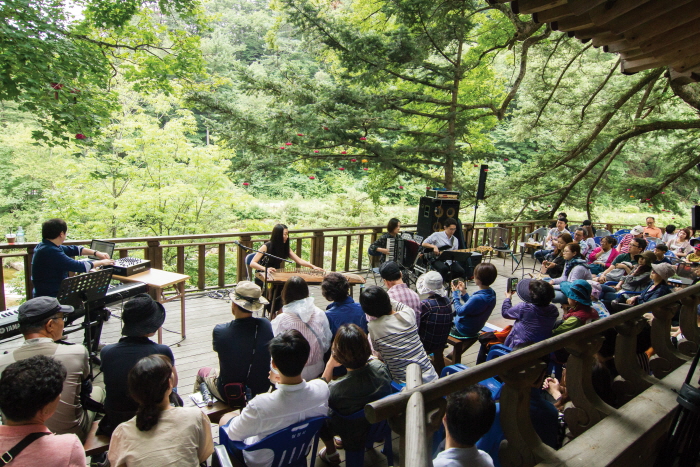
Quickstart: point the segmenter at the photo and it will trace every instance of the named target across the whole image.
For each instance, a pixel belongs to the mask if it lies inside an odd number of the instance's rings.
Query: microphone
[[[245,250],[250,251],[255,251],[253,249],[242,244],[238,241],[234,241],[232,242]]]

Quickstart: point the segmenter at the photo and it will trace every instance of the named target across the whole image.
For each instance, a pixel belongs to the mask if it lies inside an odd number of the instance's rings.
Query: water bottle
[[[24,243],[25,241],[25,233],[22,227],[20,226],[17,231],[16,236],[16,242],[19,243]]]

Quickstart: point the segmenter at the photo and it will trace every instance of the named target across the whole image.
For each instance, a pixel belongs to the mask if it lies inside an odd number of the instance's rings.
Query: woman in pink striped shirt
[[[311,348],[309,357],[302,373],[302,377],[307,381],[319,377],[323,371],[324,367],[323,356],[330,347],[332,339],[329,323],[325,313],[319,308],[315,306],[313,297],[309,296],[308,286],[304,279],[298,276],[293,276],[286,283],[282,291],[282,299],[283,305],[282,312],[271,322],[274,337],[290,329],[298,330],[307,340]]]

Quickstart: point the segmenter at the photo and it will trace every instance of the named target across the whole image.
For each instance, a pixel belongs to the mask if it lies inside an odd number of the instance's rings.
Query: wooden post
[[[331,263],[331,267],[330,270],[332,271],[336,271],[337,263],[337,258],[338,240],[338,236],[333,236],[332,241]]]
[[[364,234],[360,234],[359,236],[358,251],[357,266],[357,270],[360,271],[362,270],[364,251]]]
[[[601,335],[580,341],[566,347],[570,355],[567,361],[567,387],[568,393],[575,407],[566,409],[564,414],[567,425],[574,436],[578,436],[597,423],[606,416],[615,412],[614,408],[602,401],[595,391],[592,381],[592,366],[595,360],[594,356],[601,348],[604,339]]]
[[[226,244],[220,243],[218,246],[218,287],[223,288],[226,282],[225,279],[225,274],[226,260],[225,256],[226,250]]]
[[[535,431],[530,415],[530,396],[532,387],[541,377],[546,366],[544,362],[538,360],[521,369],[515,369],[504,372],[501,376],[505,383],[502,389],[500,404],[501,412],[500,417],[506,440],[501,443],[499,454],[501,464],[505,467],[513,467],[517,466],[530,467],[548,458],[554,457],[554,450],[543,443]]]
[[[198,245],[198,278],[197,278],[199,290],[204,290],[206,283],[206,261],[205,254],[206,252],[204,243],[203,244]]]
[[[311,247],[310,262],[315,265],[320,267],[324,267],[324,234],[322,230],[314,231],[313,236],[311,240]]]
[[[33,284],[31,279],[32,275],[32,262],[34,250],[34,246],[27,248],[27,255],[23,257],[24,263],[24,272],[25,290],[26,300],[29,300],[33,298]]]
[[[157,269],[163,269],[163,264],[162,249],[158,240],[150,240],[147,242],[148,246],[148,257],[151,262],[151,267]]]
[[[615,365],[623,381],[615,381],[613,384],[613,390],[616,395],[618,404],[624,404],[646,389],[653,385],[657,379],[645,373],[640,366],[638,361],[636,352],[637,348],[637,338],[647,325],[646,320],[642,318],[628,321],[621,325],[616,327],[618,334],[615,344]]]
[[[177,273],[182,274],[184,274],[184,269],[185,271],[184,265],[185,261],[184,248],[185,247],[179,246],[177,248],[177,266],[176,264]]]
[[[345,272],[349,271],[350,267],[351,244],[352,237],[351,235],[347,235],[346,238],[345,249],[346,247],[345,257],[344,272]]]

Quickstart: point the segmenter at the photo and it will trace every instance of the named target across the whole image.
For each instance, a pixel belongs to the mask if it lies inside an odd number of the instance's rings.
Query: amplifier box
[[[114,275],[125,276],[130,276],[149,270],[151,267],[150,261],[137,258],[125,257],[127,258],[120,258],[116,259],[114,265],[112,266]]]
[[[450,191],[430,189],[426,193],[426,197],[437,199],[441,199],[460,200],[460,192],[456,191]]]

